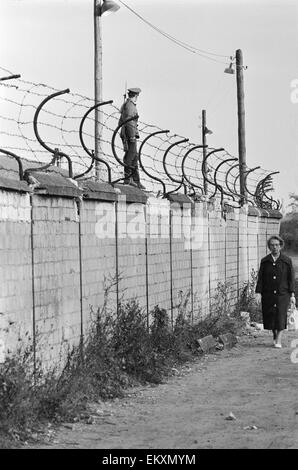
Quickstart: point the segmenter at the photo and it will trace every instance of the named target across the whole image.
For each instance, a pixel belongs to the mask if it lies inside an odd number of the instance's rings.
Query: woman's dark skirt
[[[263,321],[264,329],[271,330],[277,330],[281,331],[287,328],[287,313],[289,305],[290,299],[290,294],[277,295],[273,297],[271,293],[267,294],[262,294],[262,309]]]

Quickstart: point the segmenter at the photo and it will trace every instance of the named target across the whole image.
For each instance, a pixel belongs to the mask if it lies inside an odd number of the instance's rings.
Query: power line
[[[196,47],[179,40],[154,25],[139,14],[125,3],[121,0],[118,1],[136,16],[150,27],[163,36],[177,45],[193,53],[210,60],[220,63],[228,64],[228,61],[219,60],[214,58],[215,57],[220,57],[225,58],[231,60],[231,55],[226,55],[218,54],[200,49]],[[211,58],[210,56],[215,56]]]

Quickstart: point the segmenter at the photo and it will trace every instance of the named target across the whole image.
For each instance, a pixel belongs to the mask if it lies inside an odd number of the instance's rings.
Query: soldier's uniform
[[[134,117],[136,118],[121,127],[120,136],[122,140],[125,153],[123,161],[125,166],[124,169],[124,184],[131,184],[131,179],[137,186],[141,187],[138,166],[138,157],[137,144],[136,140],[139,138],[138,127],[138,115],[136,105],[129,97],[122,106],[121,109],[121,115],[119,121],[119,125],[130,118]],[[131,88],[127,91],[138,95],[142,91],[138,88]]]

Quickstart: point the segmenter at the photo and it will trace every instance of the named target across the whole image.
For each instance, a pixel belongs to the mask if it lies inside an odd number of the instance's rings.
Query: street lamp
[[[226,73],[230,74],[234,74],[235,72],[233,68],[233,63],[231,62],[229,66],[230,67],[228,67],[223,71]]]
[[[94,97],[95,103],[100,103],[102,99],[102,42],[101,21],[101,17],[117,11],[121,7],[111,0],[94,0]],[[95,156],[98,157],[101,152],[102,121],[102,112],[99,108],[95,108],[95,126],[94,130],[95,138]],[[96,180],[99,180],[99,163],[96,159],[95,164],[95,174]]]
[[[106,16],[111,13],[115,12],[121,7],[114,2],[115,1],[109,0],[103,0],[103,4],[97,4],[97,9],[99,16]]]

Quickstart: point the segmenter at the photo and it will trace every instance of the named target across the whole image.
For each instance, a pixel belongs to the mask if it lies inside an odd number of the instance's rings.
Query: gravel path
[[[57,430],[49,442],[29,448],[74,449],[217,449],[223,448],[230,449],[286,449],[291,448],[298,449],[298,396],[297,391],[298,355],[291,344],[296,337],[298,347],[298,332],[286,332],[284,336],[284,347],[280,350],[272,348],[271,333],[262,331],[240,337],[237,345],[232,349],[209,354],[194,363],[180,369],[166,383],[156,386],[139,387],[128,390],[124,398],[111,401],[92,404],[92,424],[75,423],[70,425],[66,423]],[[226,420],[231,412],[236,419]]]

